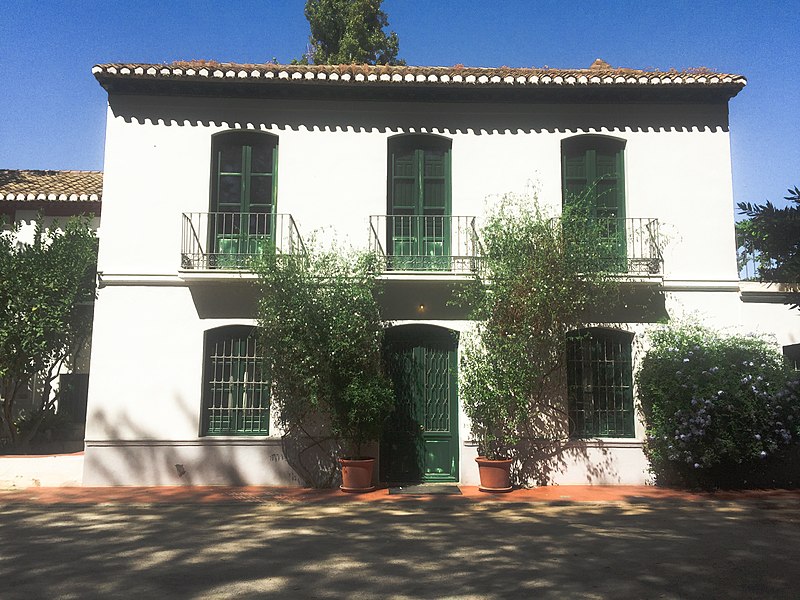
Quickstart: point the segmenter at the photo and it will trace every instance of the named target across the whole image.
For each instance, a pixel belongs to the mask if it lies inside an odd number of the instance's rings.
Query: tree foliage
[[[398,60],[399,40],[395,32],[385,33],[384,28],[388,26],[388,17],[381,9],[382,0],[307,0],[305,7],[305,15],[310,25],[311,33],[309,40],[311,50],[299,61],[303,64],[369,64],[392,65],[405,64],[403,60]]]
[[[26,415],[25,435],[20,435],[14,407],[21,392],[27,390],[34,377],[43,382],[41,419],[50,411],[59,397],[52,390],[53,382],[88,337],[92,318],[91,304],[95,294],[96,238],[85,219],[70,219],[63,228],[35,226],[32,243],[21,243],[19,226],[0,234],[0,409],[0,424],[13,445],[24,445],[35,435],[39,421],[31,422],[31,415]]]
[[[315,250],[306,255],[264,257],[256,269],[260,280],[259,323],[263,342],[262,355],[270,371],[273,382],[271,404],[285,433],[326,419],[334,437],[347,443],[351,456],[361,456],[363,444],[379,438],[385,420],[394,405],[391,385],[384,373],[382,355],[383,325],[375,295],[378,291],[371,256]]]
[[[800,383],[796,382],[775,345],[760,338],[742,335],[724,335],[699,325],[678,323],[655,330],[650,335],[651,343],[637,374],[638,389],[647,432],[645,450],[658,483],[710,487],[770,484],[765,476],[773,471],[782,483],[790,483],[778,471],[767,467],[779,466],[791,449],[800,447]]]
[[[481,232],[484,262],[467,299],[473,306],[472,317],[476,322],[475,334],[468,338],[462,351],[462,397],[480,453],[490,458],[516,458],[524,461],[524,455],[537,440],[559,438],[567,435],[564,370],[566,334],[585,325],[590,317],[588,310],[598,298],[613,304],[618,285],[609,268],[609,242],[590,215],[584,201],[569,202],[558,219],[545,216],[534,199],[507,195],[489,216]]]
[[[785,208],[778,208],[769,201],[762,205],[747,203],[738,203],[738,208],[741,213],[747,215],[748,219],[737,224],[737,229],[740,257],[754,260],[761,281],[800,284],[800,188],[794,187],[784,199],[790,202]],[[800,302],[800,294],[791,294],[790,301],[796,308]]]

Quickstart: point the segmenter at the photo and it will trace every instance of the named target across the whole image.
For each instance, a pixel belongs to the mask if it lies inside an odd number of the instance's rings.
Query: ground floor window
[[[632,382],[632,360],[631,345],[633,334],[623,331],[598,328],[589,328],[570,333],[567,340],[567,363],[568,411],[571,437],[634,437],[634,416]]]
[[[269,431],[269,385],[261,360],[255,326],[228,326],[207,331],[205,338],[205,353],[202,434],[207,435],[267,435]]]
[[[793,344],[791,345],[783,346],[783,354],[786,361],[790,368],[791,368],[795,371],[800,371],[800,344]]]

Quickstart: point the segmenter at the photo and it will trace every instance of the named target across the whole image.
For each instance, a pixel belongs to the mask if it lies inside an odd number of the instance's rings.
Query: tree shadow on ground
[[[575,598],[794,598],[800,579],[796,564],[800,554],[800,506],[761,507],[731,502],[665,502],[596,506],[547,506],[512,503],[474,503],[453,499],[388,503],[334,503],[53,506],[14,503],[4,506],[0,529],[4,560],[0,564],[5,598],[167,597],[172,598],[228,597],[345,598],[372,597],[423,598]]]

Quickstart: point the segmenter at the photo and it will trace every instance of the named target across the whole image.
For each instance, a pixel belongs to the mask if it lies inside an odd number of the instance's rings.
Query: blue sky
[[[384,0],[391,27],[400,36],[400,56],[410,64],[429,65],[586,67],[599,56],[614,66],[651,69],[706,67],[747,76],[749,84],[731,103],[731,130],[735,201],[781,200],[788,186],[800,185],[800,57],[796,46],[800,27],[800,0],[777,2],[662,1],[572,2],[521,0]],[[106,95],[91,75],[92,64],[108,62],[164,62],[192,59],[244,62],[289,61],[305,52],[309,27],[303,15],[304,0],[156,0],[62,0],[6,0],[0,8],[0,78],[2,94],[0,118],[0,168],[102,169]]]

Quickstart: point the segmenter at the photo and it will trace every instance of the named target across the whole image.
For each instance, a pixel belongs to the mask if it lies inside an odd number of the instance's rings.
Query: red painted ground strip
[[[271,487],[181,486],[156,486],[152,487],[37,487],[18,489],[0,490],[0,504],[17,503],[66,504],[89,504],[230,503],[313,503],[442,501],[459,502],[523,502],[554,504],[630,503],[727,501],[774,502],[800,505],[800,490],[764,490],[697,492],[647,486],[553,486],[514,490],[510,493],[494,494],[480,492],[476,486],[459,486],[463,495],[440,495],[422,496],[390,495],[385,487],[366,494],[343,493],[337,489],[320,490],[305,488]]]

